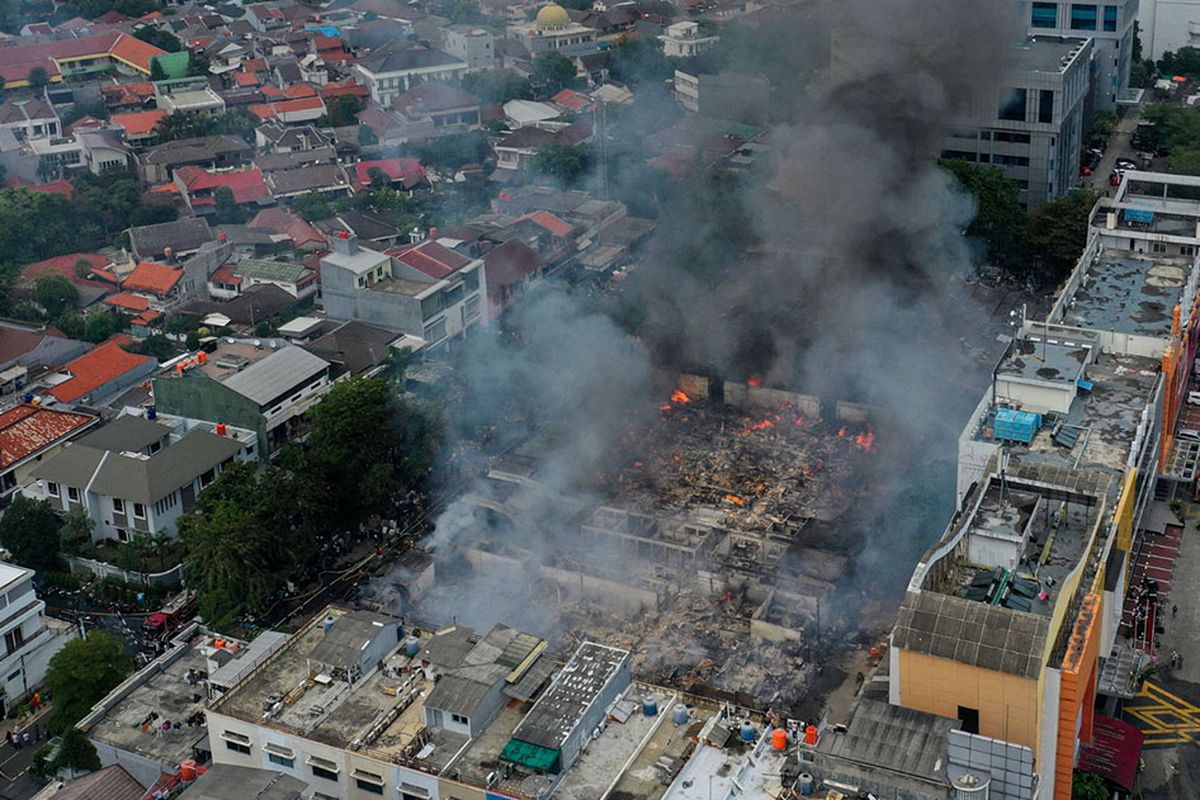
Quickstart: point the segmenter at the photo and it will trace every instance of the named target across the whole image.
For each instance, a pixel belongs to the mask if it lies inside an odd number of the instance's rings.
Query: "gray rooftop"
[[[137,255],[143,258],[161,253],[167,247],[173,248],[177,253],[198,249],[202,244],[215,238],[205,218],[189,218],[164,223],[130,228],[129,232],[132,248]]]
[[[322,264],[328,264],[351,272],[357,275],[374,269],[381,264],[390,262],[390,257],[382,253],[360,246],[352,253],[341,253],[334,250],[322,257]]]
[[[1089,348],[1080,344],[1073,345],[1035,342],[1028,339],[1021,339],[1014,343],[1009,353],[999,366],[997,374],[1032,380],[1072,383],[1082,376],[1089,353]]]
[[[194,430],[177,441],[167,445],[152,456],[124,454],[131,449],[118,445],[120,449],[102,449],[89,445],[86,439],[64,449],[38,467],[32,477],[131,501],[151,505],[194,480],[200,475],[232,458],[244,447],[243,443],[231,437],[220,436],[201,430]]]
[[[239,276],[257,280],[281,283],[297,283],[311,271],[300,263],[252,259],[237,263],[234,268],[234,273]]]
[[[1073,59],[1077,52],[1087,41],[1083,38],[1038,35],[1029,37],[1017,47],[1013,62],[1015,68],[1020,70],[1058,74],[1071,62],[1063,63],[1063,59]]]
[[[374,641],[384,632],[388,630],[387,626],[398,623],[398,619],[368,611],[356,610],[335,619],[318,644],[314,647],[309,656],[311,660],[332,666],[337,666],[356,662],[361,651],[370,643]]]
[[[1153,258],[1108,250],[1099,263],[1088,266],[1085,285],[1079,287],[1069,299],[1064,314],[1064,324],[1092,329],[1163,338],[1170,334],[1172,323],[1172,309],[1181,299],[1190,270],[1189,259],[1160,256]]]
[[[303,781],[279,771],[222,764],[214,764],[194,783],[179,796],[180,800],[301,800],[310,786]]]
[[[514,739],[552,749],[561,747],[566,738],[578,723],[585,711],[630,656],[627,651],[591,642],[585,642],[577,650],[551,686],[537,701],[513,733]]]
[[[126,451],[140,451],[161,440],[171,433],[171,428],[137,415],[126,415],[117,418],[108,424],[77,440],[76,444],[101,450]]]
[[[223,384],[261,406],[270,403],[298,385],[310,380],[328,369],[328,362],[296,346],[286,345],[270,355],[225,379]]]

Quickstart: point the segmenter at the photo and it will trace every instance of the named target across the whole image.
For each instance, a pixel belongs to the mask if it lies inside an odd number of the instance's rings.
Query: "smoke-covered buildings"
[[[989,90],[973,98],[971,115],[956,121],[943,144],[942,157],[999,167],[1018,184],[1020,203],[1029,206],[1037,206],[1076,187],[1079,155],[1084,127],[1084,109],[1088,94],[1094,39],[1041,35],[1028,37],[1015,51],[1012,68],[1005,73],[997,98]]]

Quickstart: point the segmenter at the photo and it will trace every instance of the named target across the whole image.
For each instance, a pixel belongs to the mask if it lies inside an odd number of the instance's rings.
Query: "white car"
[[[1187,403],[1193,405],[1200,405],[1200,391],[1189,391],[1187,397]]]

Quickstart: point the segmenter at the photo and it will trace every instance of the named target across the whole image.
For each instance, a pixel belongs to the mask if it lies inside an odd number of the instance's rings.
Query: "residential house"
[[[332,240],[333,251],[321,259],[322,298],[327,314],[334,319],[355,319],[420,338],[427,347],[433,348],[463,336],[469,329],[487,321],[486,280],[480,259],[471,259],[429,240],[396,248],[383,253],[359,247],[356,237],[344,232]]]
[[[764,76],[747,74],[738,71],[716,52],[709,52],[690,59],[676,68],[673,81],[676,100],[685,110],[714,118],[750,123],[763,123],[767,118],[770,105],[770,84]]]
[[[439,81],[429,81],[418,85],[394,97],[391,104],[404,128],[403,135],[405,139],[430,138],[477,129],[481,122],[481,101],[474,95],[458,87],[453,87]]]
[[[325,321],[324,325],[333,325],[333,329],[302,345],[305,349],[331,363],[331,376],[336,379],[344,375],[353,376],[374,376],[386,368],[393,352],[409,345],[409,336],[355,320],[338,324]]]
[[[170,114],[192,112],[198,113],[221,114],[225,112],[226,106],[223,97],[215,92],[204,76],[198,76],[160,81],[154,83],[158,108]]]
[[[98,425],[100,419],[94,415],[23,403],[0,413],[0,500],[6,502],[18,488],[28,482],[32,470],[38,463],[61,449],[65,443]]]
[[[44,97],[34,97],[21,100],[8,99],[0,104],[0,128],[11,130],[19,141],[44,137],[58,137],[61,131],[61,121],[53,107]]]
[[[311,125],[289,126],[277,120],[271,120],[260,125],[255,131],[255,142],[258,150],[274,152],[294,152],[320,149],[331,145],[332,139],[328,134]]]
[[[664,56],[672,58],[690,58],[698,55],[715,45],[721,37],[714,35],[706,35],[701,29],[699,23],[692,21],[683,21],[671,24],[665,29],[665,33],[657,38],[662,42]]]
[[[249,107],[250,112],[264,121],[275,121],[287,124],[314,122],[325,115],[327,109],[322,98],[318,96],[294,98],[253,105]]]
[[[228,188],[232,193],[234,202],[239,205],[265,205],[273,202],[262,172],[256,168],[227,172],[210,172],[200,167],[186,166],[174,170],[174,182],[188,206],[198,214],[210,214],[215,212],[217,189]]]
[[[595,102],[587,95],[572,89],[563,89],[552,97],[553,104],[567,113],[578,114],[590,112],[595,107]]]
[[[215,237],[206,220],[198,217],[151,225],[133,227],[128,230],[131,249],[135,258],[142,260],[162,259],[169,262],[174,258],[181,258],[198,252],[204,243],[214,241]]]
[[[440,51],[417,46],[406,49],[393,51],[376,58],[357,63],[354,68],[367,87],[372,101],[382,107],[389,107],[394,98],[421,83],[432,80],[448,83],[457,83],[468,70],[468,65],[465,61]]]
[[[117,335],[40,379],[40,383],[47,387],[45,394],[62,403],[100,405],[123,390],[144,379],[156,370],[158,365],[155,358],[129,352],[123,348],[133,342],[128,336]]]
[[[360,188],[369,187],[377,176],[381,176],[388,184],[411,193],[416,188],[430,185],[424,168],[416,158],[404,157],[367,160],[354,163],[355,185]]]
[[[215,135],[175,140],[148,149],[138,157],[138,166],[142,179],[149,184],[159,184],[172,181],[174,169],[186,166],[199,167],[208,170],[224,170],[246,165],[254,156],[254,147],[245,143],[239,136]]]
[[[330,388],[329,363],[293,345],[259,341],[238,340],[232,343],[222,340],[205,361],[154,379],[154,395],[157,406],[164,412],[189,418],[230,423],[256,432],[260,443],[259,458],[268,459],[285,444],[305,435],[303,416]],[[266,286],[257,291],[279,291],[276,287]],[[282,296],[294,302],[293,298],[280,291]]]
[[[110,112],[117,113],[126,113],[157,108],[154,84],[150,82],[129,83],[104,84],[100,86],[101,98]]]
[[[489,318],[495,320],[533,284],[541,278],[544,265],[542,257],[534,250],[518,239],[513,239],[491,249],[483,258],[486,277]]]
[[[497,169],[513,170],[519,172],[528,171],[535,156],[540,148],[550,143],[576,145],[588,141],[592,135],[592,123],[590,119],[579,121],[559,130],[550,130],[538,127],[524,127],[512,132],[495,143],[493,148],[497,156]]]
[[[143,800],[147,790],[119,764],[114,764],[97,771],[64,781],[60,779],[34,796],[33,800],[95,800],[99,798],[106,800]]]
[[[6,715],[14,715],[26,706],[22,701],[43,684],[50,659],[77,635],[75,625],[47,616],[45,602],[37,596],[34,586],[34,571],[16,565],[0,562],[0,597],[4,597],[4,606],[0,613],[0,632],[4,640],[4,651],[0,659],[0,711]]]
[[[232,264],[221,265],[208,279],[209,296],[222,299],[232,299],[251,287],[261,285],[273,285],[287,292],[298,301],[303,301],[315,295],[318,287],[318,272],[301,264],[293,262],[252,259],[248,259]]]
[[[15,320],[0,319],[0,394],[9,395],[24,389],[31,375],[35,376],[46,368],[59,365],[83,355],[92,348],[88,343],[67,338],[60,332],[43,324],[28,323]]]
[[[15,287],[20,291],[32,293],[36,279],[45,274],[57,274],[71,282],[77,291],[79,308],[86,309],[117,289],[118,278],[110,269],[109,257],[92,253],[72,253],[29,264],[22,268]]]
[[[159,109],[114,114],[111,119],[112,125],[124,132],[125,141],[132,146],[150,146],[158,141],[158,133],[156,129],[159,123],[168,116],[168,111]]]
[[[45,500],[63,514],[82,509],[92,521],[92,541],[116,540],[127,543],[140,535],[175,535],[175,521],[194,507],[198,495],[234,460],[245,460],[252,455],[253,433],[232,431],[225,426],[210,431],[197,428],[182,434],[172,427],[135,415],[125,415],[85,436],[38,465],[32,472],[33,481],[23,488],[23,493],[32,499]]]
[[[275,170],[265,173],[265,181],[272,196],[278,200],[283,200],[313,193],[328,195],[349,195],[351,187],[350,181],[342,166],[337,163],[308,165],[301,168]]]
[[[511,127],[518,128],[536,125],[557,120],[563,113],[552,104],[535,101],[519,99],[514,99],[503,104],[503,112],[506,119],[511,123]],[[547,126],[548,130],[554,130],[552,126]]]
[[[266,232],[286,242],[290,249],[307,252],[326,248],[327,240],[323,234],[312,225],[297,215],[283,208],[276,207],[262,210],[246,225],[250,228]]]
[[[155,310],[165,310],[177,305],[183,298],[182,280],[184,276],[184,269],[150,261],[142,261],[126,276],[121,285],[123,291],[145,298]]]

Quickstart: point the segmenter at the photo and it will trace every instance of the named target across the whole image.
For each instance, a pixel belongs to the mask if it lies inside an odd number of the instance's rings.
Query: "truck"
[[[142,625],[143,630],[147,636],[161,640],[168,638],[173,632],[196,616],[198,609],[196,591],[189,589],[185,589],[169,600],[163,607],[147,616]]]

